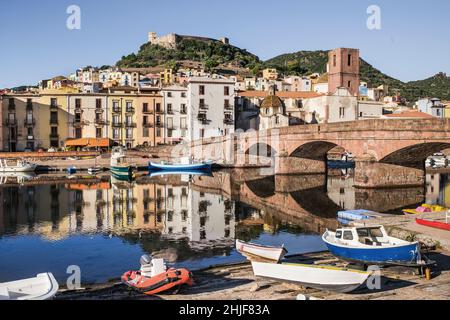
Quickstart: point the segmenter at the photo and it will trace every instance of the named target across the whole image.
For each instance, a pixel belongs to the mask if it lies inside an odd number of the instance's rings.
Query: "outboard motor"
[[[142,276],[146,277],[150,277],[150,278],[163,273],[167,271],[166,265],[165,264],[164,259],[153,259],[150,255],[146,254],[140,258],[141,270],[140,268],[141,274]]]

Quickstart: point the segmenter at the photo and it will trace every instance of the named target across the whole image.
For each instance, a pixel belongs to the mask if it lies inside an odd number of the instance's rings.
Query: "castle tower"
[[[360,68],[359,49],[339,48],[329,52],[329,57],[328,68],[329,72],[328,81],[328,90],[330,93],[334,93],[338,87],[343,87],[348,88],[351,94],[355,96],[359,95],[360,77]]]
[[[155,32],[149,32],[148,35],[148,42],[151,43],[155,43],[155,42],[157,38],[157,33]]]

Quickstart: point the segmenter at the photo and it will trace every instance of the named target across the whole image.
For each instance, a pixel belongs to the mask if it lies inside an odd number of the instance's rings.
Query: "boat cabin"
[[[344,244],[362,244],[368,246],[378,246],[391,245],[393,244],[390,237],[387,234],[383,226],[373,226],[369,227],[364,227],[342,228],[337,230],[335,234],[335,238],[337,242]]]

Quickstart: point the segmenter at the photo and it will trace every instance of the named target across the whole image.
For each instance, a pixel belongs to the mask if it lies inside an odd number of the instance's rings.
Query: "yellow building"
[[[278,73],[276,69],[272,68],[267,68],[262,71],[263,73],[263,78],[266,80],[277,80],[278,78]]]

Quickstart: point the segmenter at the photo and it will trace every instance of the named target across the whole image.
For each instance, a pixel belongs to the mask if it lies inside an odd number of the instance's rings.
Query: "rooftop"
[[[288,98],[296,99],[313,98],[325,95],[319,93],[307,91],[277,91],[276,96],[282,99],[290,99]],[[239,92],[238,91],[237,96],[242,97],[249,97],[264,98],[269,95],[269,91],[260,91],[252,90],[250,91],[245,91]]]

